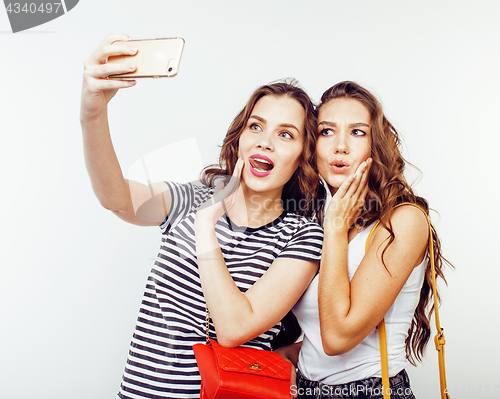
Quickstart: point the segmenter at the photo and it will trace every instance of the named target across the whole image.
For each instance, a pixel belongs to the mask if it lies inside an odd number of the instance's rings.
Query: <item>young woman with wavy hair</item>
[[[211,316],[209,335],[223,346],[231,347],[241,345],[270,350],[270,342],[280,329],[280,322],[306,289],[319,267],[323,232],[318,224],[305,217],[313,214],[314,195],[319,185],[315,155],[315,108],[305,92],[294,84],[282,82],[259,87],[232,124],[224,141],[218,166],[205,169],[200,183],[157,182],[149,186],[124,179],[111,142],[107,116],[107,104],[120,88],[132,87],[132,82],[105,79],[110,75],[128,71],[130,66],[105,64],[108,56],[134,53],[127,44],[113,42],[129,39],[124,34],[107,37],[86,61],[82,93],[81,118],[86,165],[94,191],[102,205],[127,222],[139,225],[159,225],[161,229],[160,251],[148,279],[130,349],[118,398],[200,398],[200,377],[192,346],[205,341],[206,306]],[[221,181],[228,184],[219,191]]]
[[[414,398],[405,369],[408,361],[413,364],[421,358],[430,335],[429,319],[432,308],[431,272],[427,250],[429,230],[426,217],[422,211],[411,205],[394,206],[404,203],[416,204],[428,214],[428,202],[414,193],[404,176],[405,161],[399,149],[400,140],[397,131],[385,117],[379,102],[369,91],[353,82],[341,82],[327,90],[323,95],[318,109],[318,128],[317,157],[318,169],[332,197],[324,214],[320,216],[324,229],[324,242],[320,271],[293,310],[304,333],[302,343],[278,349],[280,353],[298,366],[296,393],[302,398],[382,398],[381,370],[377,326],[384,317],[387,328],[389,371],[392,398]],[[433,228],[437,276],[444,280],[440,242]],[[369,233],[377,221],[381,221],[372,235],[366,254],[365,246]]]
[[[281,206],[286,210],[311,218],[321,211],[321,199],[324,195],[324,191],[319,183],[319,177],[315,160],[316,134],[316,116],[314,107],[308,95],[300,88],[293,79],[288,82],[279,82],[261,87],[253,93],[245,106],[235,118],[229,128],[222,145],[219,157],[219,165],[215,167],[207,167],[202,173],[202,181],[215,186],[217,178],[223,175],[232,175],[239,156],[238,151],[238,142],[242,132],[252,113],[253,108],[259,100],[266,95],[278,97],[285,96],[293,99],[300,103],[306,113],[304,130],[311,133],[306,134],[304,138],[303,149],[299,157],[298,166],[293,175],[283,187]]]

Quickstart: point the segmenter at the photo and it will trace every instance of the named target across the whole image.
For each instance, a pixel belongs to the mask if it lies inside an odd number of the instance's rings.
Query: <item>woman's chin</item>
[[[332,195],[337,191],[344,182],[347,179],[343,176],[332,176],[334,177],[330,177],[327,181],[325,178],[325,180]]]

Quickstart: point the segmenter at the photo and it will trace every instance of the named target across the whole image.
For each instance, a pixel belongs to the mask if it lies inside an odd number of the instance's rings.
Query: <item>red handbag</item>
[[[222,347],[216,341],[207,339],[207,344],[194,344],[193,348],[201,377],[201,386],[200,399],[288,399],[292,398],[290,383],[292,364],[284,359],[281,355],[271,351],[243,347],[231,348]]]

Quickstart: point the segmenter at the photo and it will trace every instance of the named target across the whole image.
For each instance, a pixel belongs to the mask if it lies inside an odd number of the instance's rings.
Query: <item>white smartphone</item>
[[[107,63],[116,64],[124,63],[136,65],[137,69],[133,72],[108,76],[109,78],[120,79],[153,78],[168,77],[172,77],[177,75],[185,42],[183,38],[165,38],[161,39],[135,40],[126,41],[127,44],[138,49],[136,55],[128,55],[112,56],[108,58]]]

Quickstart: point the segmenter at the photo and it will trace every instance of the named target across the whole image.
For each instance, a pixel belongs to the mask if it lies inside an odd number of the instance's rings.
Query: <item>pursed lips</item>
[[[348,162],[342,159],[336,159],[330,163],[330,168],[336,173],[342,173],[346,171],[349,167],[350,166]]]

